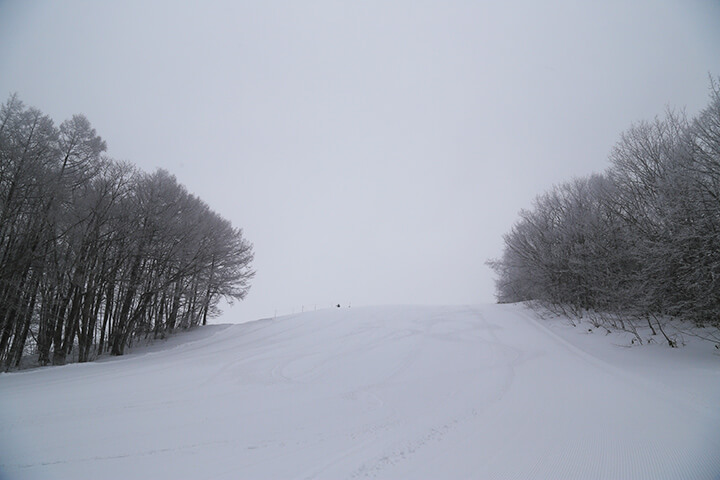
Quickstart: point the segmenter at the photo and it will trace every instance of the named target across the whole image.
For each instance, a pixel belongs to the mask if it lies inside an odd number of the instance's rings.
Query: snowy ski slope
[[[601,335],[584,334],[557,321],[544,322],[520,305],[491,305],[472,307],[389,307],[332,309],[232,326],[213,326],[180,335],[140,353],[99,362],[0,375],[0,479],[310,479],[395,478],[432,479],[463,478],[490,479],[720,479],[720,356],[687,348],[674,350],[660,346],[625,348]]]

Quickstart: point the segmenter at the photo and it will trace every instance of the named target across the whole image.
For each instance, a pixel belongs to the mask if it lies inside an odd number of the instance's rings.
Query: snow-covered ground
[[[617,336],[570,326],[559,318],[542,321],[521,305],[489,305],[473,307],[392,307],[333,309],[231,326],[213,326],[180,335],[130,356],[89,364],[50,368],[0,375],[0,479],[300,479],[313,478],[642,479],[720,479],[720,356],[710,343],[695,343],[679,350],[656,345],[627,348]]]

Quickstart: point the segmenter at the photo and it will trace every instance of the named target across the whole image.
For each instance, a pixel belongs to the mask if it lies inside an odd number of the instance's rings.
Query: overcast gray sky
[[[16,92],[25,103],[38,108],[60,122],[75,113],[84,113],[107,142],[110,156],[130,161],[148,171],[163,167],[246,234],[255,247],[257,275],[247,300],[227,310],[221,321],[242,321],[334,304],[467,304],[493,301],[493,275],[483,262],[501,254],[503,236],[534,197],[557,183],[604,169],[611,146],[631,123],[663,113],[665,106],[684,107],[693,115],[708,102],[708,74],[720,75],[720,2],[709,0],[451,2],[411,1],[92,1],[0,1],[0,96]]]

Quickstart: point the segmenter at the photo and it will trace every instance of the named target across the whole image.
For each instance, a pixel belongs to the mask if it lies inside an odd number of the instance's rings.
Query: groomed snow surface
[[[232,326],[212,326],[179,335],[142,352],[95,363],[0,374],[0,479],[311,479],[388,478],[429,479],[720,479],[720,357],[707,341],[674,350],[660,344],[628,348],[629,340],[583,325],[574,328],[561,318],[542,320],[521,305],[492,305],[472,307],[392,307],[332,309]]]

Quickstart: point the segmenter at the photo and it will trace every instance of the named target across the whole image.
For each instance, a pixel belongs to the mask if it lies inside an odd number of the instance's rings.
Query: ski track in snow
[[[674,390],[659,380],[670,363],[658,365],[657,378],[618,366],[615,345],[588,354],[566,335],[560,336],[521,305],[491,305],[474,307],[382,307],[327,310],[189,333],[145,353],[108,361],[0,375],[0,479],[190,478],[222,480],[239,478],[338,479],[391,478],[720,479],[720,388]],[[702,381],[715,383],[720,377],[720,358],[695,370],[693,363],[676,363]]]

